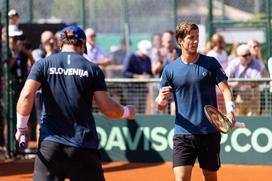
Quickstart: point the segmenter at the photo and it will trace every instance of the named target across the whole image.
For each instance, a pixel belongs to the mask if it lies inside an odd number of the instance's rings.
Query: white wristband
[[[227,113],[231,112],[235,113],[235,103],[232,101],[228,101],[228,103],[227,101],[225,105],[226,107],[226,111]]]
[[[155,100],[155,102],[161,105],[166,105],[167,103],[167,101],[162,99],[159,95]]]
[[[17,114],[17,126],[16,124],[17,128],[18,129],[22,129],[27,128],[27,125],[30,115],[24,116],[18,113]]]
[[[130,116],[130,111],[128,107],[127,106],[123,106],[123,114],[121,118],[128,118],[129,114]]]

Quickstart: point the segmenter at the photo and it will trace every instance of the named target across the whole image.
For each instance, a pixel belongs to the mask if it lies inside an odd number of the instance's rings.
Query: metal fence
[[[160,33],[166,30],[174,30],[177,23],[184,21],[190,21],[204,26],[205,31],[208,33],[208,37],[204,37],[201,44],[205,44],[205,40],[210,37],[212,33],[217,32],[227,33],[240,30],[249,31],[257,31],[264,32],[257,38],[262,43],[266,45],[264,51],[266,59],[271,56],[270,44],[266,43],[271,41],[270,34],[270,23],[271,11],[270,0],[246,0],[173,0],[103,0],[46,0],[3,0],[3,2],[9,2],[11,8],[16,9],[20,15],[21,23],[64,23],[69,24],[73,23],[80,24],[83,28],[92,27],[97,30],[100,38],[99,42],[107,51],[112,44],[118,44],[118,41],[124,36],[132,40],[132,50],[136,47],[137,42],[142,38],[149,38],[154,33]],[[233,40],[230,34],[227,34],[226,41],[231,44]],[[244,41],[240,39],[244,36],[238,35],[235,40]],[[4,3],[0,3],[0,9],[4,9]],[[106,42],[103,37],[108,37]],[[252,37],[255,34],[251,33]],[[243,37],[248,39],[248,36]],[[237,30],[237,23],[239,25]]]
[[[165,111],[163,112],[158,111],[155,106],[155,98],[157,97],[159,88],[159,79],[142,80],[132,79],[106,79],[108,90],[111,96],[122,104],[128,104],[136,106],[137,113],[150,115],[159,114],[175,114],[174,105],[174,100],[172,96]],[[272,116],[272,88],[269,84],[272,80],[268,79],[229,79],[229,85],[236,85],[232,89],[234,96],[236,104],[236,115],[243,116]],[[220,110],[224,113],[225,111],[225,105],[222,94],[221,95],[218,90],[217,96],[218,106]],[[94,102],[94,112],[99,112],[99,111]]]

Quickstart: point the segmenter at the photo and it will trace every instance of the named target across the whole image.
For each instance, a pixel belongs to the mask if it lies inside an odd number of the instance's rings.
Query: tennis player
[[[172,90],[176,107],[175,134],[173,140],[173,168],[176,181],[190,181],[192,170],[197,157],[206,181],[217,181],[217,171],[220,166],[220,156],[219,158],[221,136],[206,118],[204,111],[204,106],[207,105],[217,106],[215,87],[218,86],[223,94],[227,110],[227,116],[231,121],[231,125],[235,124],[234,113],[235,105],[233,101],[232,94],[227,83],[227,77],[218,61],[214,58],[203,55],[197,52],[199,41],[199,29],[197,25],[186,22],[179,24],[176,28],[176,39],[182,51],[182,55],[174,61],[170,63],[164,68],[161,79],[161,88],[158,96],[156,100],[157,109],[162,110],[166,107],[168,98]]]
[[[111,99],[107,91],[103,73],[98,66],[85,59],[82,55],[85,49],[86,37],[84,31],[76,26],[68,26],[61,31],[60,44],[61,42],[61,52],[48,57],[35,63],[32,69],[21,93],[17,105],[17,128],[16,139],[19,140],[22,135],[26,134],[27,130],[27,123],[33,104],[36,90],[40,87],[42,88],[43,109],[41,115],[41,121],[40,136],[38,152],[35,162],[34,174],[33,181],[46,181],[51,180],[62,181],[66,178],[77,181],[84,181],[88,180],[101,181],[104,179],[100,158],[97,148],[99,143],[94,120],[92,113],[92,102],[94,98],[102,113],[111,118],[122,118],[135,119],[135,109],[131,106],[123,106]]]

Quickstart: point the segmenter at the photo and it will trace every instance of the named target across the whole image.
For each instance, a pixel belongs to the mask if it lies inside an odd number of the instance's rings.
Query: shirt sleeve
[[[215,77],[216,84],[217,84],[225,80],[228,80],[228,78],[225,72],[219,62],[214,58],[213,57],[213,61],[212,65],[213,65],[212,69],[212,73]]]
[[[96,56],[97,60],[100,60],[106,58],[107,56],[104,51],[103,49],[99,48],[98,47],[97,58]]]
[[[102,71],[98,66],[95,72],[94,88],[94,91],[107,91],[107,87],[106,85],[104,73]]]
[[[167,68],[168,67],[167,64],[163,70],[160,80],[160,88],[167,86],[168,86],[172,83],[170,83],[170,79],[169,76],[170,78]]]
[[[32,67],[27,79],[34,80],[38,81],[38,82],[42,83],[44,79],[44,67],[43,69],[44,65],[44,61],[46,60],[41,60],[36,62],[35,62],[33,66]]]
[[[132,58],[133,60],[133,55],[131,54],[127,56],[126,57],[123,64],[123,70],[124,68],[123,72],[123,76],[127,78],[132,78],[133,76],[133,74],[130,69]]]

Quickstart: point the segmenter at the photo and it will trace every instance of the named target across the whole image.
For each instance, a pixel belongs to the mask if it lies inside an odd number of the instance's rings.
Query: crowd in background
[[[141,40],[137,45],[137,50],[132,52],[128,51],[127,47],[131,45],[131,42],[127,43],[125,39],[121,39],[119,45],[112,48],[109,54],[101,47],[97,44],[96,39],[99,36],[95,30],[88,27],[85,31],[87,39],[86,46],[86,51],[83,56],[88,60],[100,66],[104,72],[106,78],[125,78],[142,79],[159,78],[165,65],[177,59],[182,53],[175,40],[175,34],[171,29],[161,33],[153,34],[151,40]],[[31,42],[27,41],[22,30],[18,29],[19,19],[19,14],[14,10],[9,11],[9,40],[5,39],[6,28],[2,28],[2,45],[5,41],[9,41],[9,58],[8,65],[13,81],[13,87],[15,91],[15,99],[16,101],[27,77],[32,65],[46,57],[59,52],[58,39],[60,35],[47,30],[43,32],[40,37],[40,46],[36,49],[32,49]],[[206,50],[202,53],[216,58],[229,78],[251,78],[253,79],[267,77],[272,77],[272,58],[268,59],[267,70],[262,56],[259,42],[255,40],[249,40],[246,44],[233,43],[230,53],[226,49],[226,44],[223,36],[219,34],[214,34],[211,39],[206,45]],[[260,115],[264,109],[263,98],[264,87],[255,82],[229,82],[235,95],[235,100],[237,107],[237,115],[245,115],[249,116],[256,115]],[[115,97],[119,98],[121,102],[125,100],[127,104],[134,104],[140,113],[150,114],[155,113],[149,106],[154,102],[152,94],[157,95],[158,91],[159,85],[152,84],[152,86],[141,83],[142,92],[140,95],[134,84],[127,84],[120,88],[130,92],[132,94],[126,95],[121,91],[116,92],[112,91]],[[36,126],[41,109],[41,91],[37,91],[36,96],[35,105],[30,120],[36,120],[31,123]],[[1,102],[0,141],[0,148],[5,146],[4,133],[3,101]],[[224,103],[222,94],[218,92],[218,107],[224,112]],[[169,113],[174,114],[175,110],[172,98],[169,104]],[[109,88],[117,86],[109,83]],[[1,90],[3,90],[2,82],[1,84]],[[141,99],[138,98],[144,95]]]

